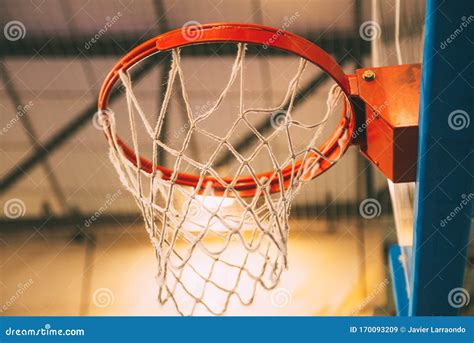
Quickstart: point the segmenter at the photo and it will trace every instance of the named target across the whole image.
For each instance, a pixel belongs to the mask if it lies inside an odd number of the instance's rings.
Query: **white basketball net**
[[[321,121],[309,127],[292,118],[293,104],[299,83],[307,62],[302,58],[295,76],[290,80],[286,94],[281,104],[273,108],[243,108],[243,69],[246,48],[245,44],[238,44],[238,51],[227,83],[210,110],[196,116],[191,109],[180,60],[180,49],[172,50],[172,63],[169,73],[167,87],[157,121],[152,127],[133,92],[130,75],[121,71],[120,78],[126,91],[131,134],[136,155],[140,156],[136,125],[136,120],[141,120],[153,145],[153,166],[157,166],[157,153],[160,148],[175,156],[172,178],[164,180],[160,171],[150,174],[140,170],[140,159],[136,161],[137,167],[128,161],[117,141],[114,113],[109,110],[102,112],[110,130],[105,130],[110,146],[110,158],[116,169],[124,186],[131,192],[142,212],[151,241],[155,249],[158,267],[157,276],[159,287],[158,298],[161,304],[171,301],[181,315],[208,313],[219,315],[225,313],[234,297],[245,305],[252,303],[259,285],[268,290],[277,287],[283,268],[287,267],[288,220],[291,203],[302,183],[311,179],[313,174],[318,168],[320,159],[327,159],[314,145],[339,100],[346,99],[338,86],[331,87],[327,103],[327,112]],[[189,127],[180,150],[173,149],[159,138],[176,79],[180,81],[182,97],[186,106]],[[240,77],[240,107],[230,130],[221,137],[203,129],[202,125],[219,107],[226,97],[230,88]],[[235,150],[229,140],[238,123],[245,123],[258,139],[258,143],[250,157],[245,158]],[[197,162],[187,152],[193,132],[197,132],[217,142],[219,146],[206,163]],[[254,113],[271,115],[283,109],[286,113],[286,121],[268,137],[262,136],[247,118]],[[213,165],[218,151],[224,145],[230,150],[240,166],[231,182],[226,182]],[[270,181],[276,176],[283,185],[282,170],[288,166],[293,166],[298,159],[303,159],[303,168],[293,175],[289,186],[272,195],[269,191]],[[272,177],[260,178],[250,164],[261,149],[266,149],[271,157],[274,171]],[[200,171],[198,186],[194,188],[176,184],[177,174],[183,161]],[[283,163],[278,163],[272,149],[272,137],[281,130],[286,130],[288,134],[289,155]],[[305,149],[295,150],[288,131],[292,125],[315,132]],[[252,197],[243,198],[234,187],[239,176],[243,175],[251,176],[256,184],[256,194]],[[213,176],[225,189],[224,196],[216,197],[211,184],[204,184],[204,176]],[[338,142],[341,146],[347,135],[346,131]]]

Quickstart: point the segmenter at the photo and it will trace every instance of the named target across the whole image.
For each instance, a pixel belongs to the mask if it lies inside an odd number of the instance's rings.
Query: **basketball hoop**
[[[260,25],[222,23],[187,27],[158,36],[142,44],[128,53],[116,64],[108,75],[100,91],[98,109],[105,123],[103,127],[110,147],[110,158],[122,182],[134,197],[142,212],[158,260],[159,301],[163,304],[171,300],[180,314],[189,315],[199,313],[199,305],[212,314],[223,314],[228,308],[233,295],[244,305],[252,304],[258,285],[266,289],[276,288],[287,262],[288,220],[292,201],[302,185],[320,175],[337,162],[349,146],[355,121],[348,78],[333,58],[314,44],[297,35]],[[181,61],[181,50],[188,45],[203,44],[231,43],[236,45],[236,53],[228,81],[211,107],[197,116],[191,109]],[[299,64],[294,77],[290,80],[283,100],[276,106],[265,108],[246,108],[243,101],[244,63],[248,44],[270,47],[286,51],[299,57]],[[167,86],[156,123],[152,126],[134,93],[129,69],[151,55],[171,51],[172,60]],[[336,83],[330,90],[325,113],[322,120],[311,125],[304,124],[292,117],[293,105],[299,84],[308,63],[315,65],[330,76]],[[179,82],[190,125],[179,149],[173,148],[159,138],[174,87]],[[240,105],[230,129],[221,137],[201,127],[218,109],[225,100],[230,88],[236,84],[240,84]],[[108,102],[112,89],[120,80],[125,89],[132,140],[132,147],[116,134],[117,119]],[[238,125],[244,125],[256,136],[258,145],[250,156],[245,157],[232,146],[230,138]],[[247,118],[256,113],[269,116],[278,111],[284,111],[285,115],[282,125],[267,137],[259,133]],[[205,163],[195,160],[186,152],[193,134],[203,135],[218,145]],[[235,176],[222,176],[214,166],[217,153],[223,146],[230,151],[238,166]],[[138,118],[151,140],[153,154],[151,161],[140,155],[137,131]],[[334,132],[316,148],[316,142],[338,104],[342,104],[342,114]],[[283,131],[288,137],[288,155],[283,162],[278,161],[272,149],[272,139]],[[262,150],[270,156],[274,170],[258,173],[251,164]],[[293,145],[290,133],[293,127],[309,132],[311,137],[303,148],[297,149]],[[176,159],[172,168],[157,164],[157,153],[161,148]],[[193,174],[180,170],[185,163],[198,172]]]

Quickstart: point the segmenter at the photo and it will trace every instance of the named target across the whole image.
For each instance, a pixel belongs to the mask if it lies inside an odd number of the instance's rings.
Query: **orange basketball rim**
[[[224,43],[229,42],[255,44],[280,49],[294,54],[305,59],[323,70],[339,85],[348,100],[351,95],[349,79],[340,66],[327,52],[311,42],[295,34],[277,29],[260,25],[240,23],[217,23],[215,24],[199,25],[182,28],[155,37],[143,43],[132,50],[116,63],[106,78],[101,88],[98,103],[99,112],[107,111],[109,98],[112,89],[119,78],[119,71],[125,72],[141,61],[153,54],[191,45],[207,43]],[[315,155],[319,163],[318,169],[311,173],[313,178],[318,176],[330,168],[347,149],[350,144],[355,121],[354,108],[351,102],[344,101],[344,106],[339,124],[334,132],[318,149],[325,158]],[[117,141],[127,159],[146,173],[161,172],[163,179],[168,180],[173,176],[173,170],[160,165],[153,166],[152,162],[145,158],[137,155],[120,137],[116,136]],[[240,176],[235,184],[234,188],[242,196],[253,196],[257,188],[255,181],[251,176]],[[289,165],[282,170],[284,180],[283,184],[285,189],[290,186],[291,179],[302,167],[302,161],[298,160],[295,165]],[[199,176],[185,173],[177,173],[175,183],[186,186],[197,187],[199,180]],[[258,178],[273,178],[270,182],[270,192],[278,192],[280,188],[280,181],[273,171],[256,174]],[[227,188],[211,176],[206,176],[203,184],[211,185],[216,194],[222,194]],[[223,178],[224,181],[230,183],[233,178]],[[105,131],[110,129],[104,126]],[[190,34],[194,39],[189,39]]]

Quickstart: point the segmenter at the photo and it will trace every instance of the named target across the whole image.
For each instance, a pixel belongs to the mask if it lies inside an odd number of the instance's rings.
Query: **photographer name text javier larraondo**
[[[406,333],[411,333],[415,334],[422,333],[431,333],[429,334],[438,333],[466,333],[466,328],[461,326],[455,327],[449,327],[427,326],[410,326],[409,328],[408,326]]]

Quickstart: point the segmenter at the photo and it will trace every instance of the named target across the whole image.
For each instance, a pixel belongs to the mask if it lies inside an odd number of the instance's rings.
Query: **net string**
[[[150,124],[134,93],[131,78],[127,72],[119,71],[119,77],[125,87],[133,149],[137,157],[135,165],[126,158],[116,138],[115,113],[109,109],[106,113],[109,130],[105,130],[110,146],[110,158],[118,173],[121,181],[134,197],[142,212],[147,230],[155,250],[158,267],[157,278],[159,286],[158,299],[163,304],[170,300],[180,314],[194,314],[199,304],[212,314],[224,314],[233,295],[244,305],[252,304],[259,283],[265,289],[275,288],[287,263],[288,218],[292,200],[301,186],[317,168],[320,158],[332,162],[314,146],[334,109],[343,96],[339,86],[333,86],[329,93],[326,112],[322,120],[312,125],[306,125],[292,118],[292,112],[298,87],[307,63],[305,59],[300,60],[295,76],[289,81],[286,93],[279,105],[269,108],[244,108],[244,67],[246,44],[237,44],[237,52],[228,81],[211,108],[195,117],[192,110],[181,63],[180,49],[172,49],[172,59],[166,90],[155,127]],[[181,93],[190,125],[180,148],[175,149],[159,139],[174,87],[178,80],[181,86]],[[279,164],[270,143],[280,131],[276,130],[265,138],[247,118],[253,113],[273,113],[282,109],[286,105],[286,119],[281,128],[285,133],[291,155]],[[240,82],[239,111],[232,125],[224,137],[220,137],[198,126],[218,110],[238,78]],[[217,147],[204,164],[188,156],[185,152],[195,131],[217,142]],[[259,139],[255,149],[246,159],[231,145],[230,139],[240,121]],[[152,168],[155,172],[149,174],[141,170],[140,154],[136,122],[137,118],[141,120],[153,145]],[[226,181],[212,165],[222,147],[226,147],[240,164],[231,182]],[[262,149],[266,149],[274,169],[272,176],[259,178],[251,163]],[[179,171],[183,162],[199,170],[199,179],[196,187],[191,188],[176,184]],[[296,150],[290,132],[290,126],[316,130],[308,145],[304,149]],[[238,178],[245,173],[253,178],[257,186],[255,195],[250,199],[244,199],[235,188]],[[167,181],[157,167],[157,149],[162,149],[175,157],[171,176]],[[222,200],[214,207],[208,205],[207,199],[213,196],[212,185],[204,183],[206,176],[213,176],[225,189]],[[216,276],[223,266],[235,273],[235,281],[229,286],[225,286]],[[209,296],[211,287],[226,293],[220,306],[210,306]],[[226,256],[226,252],[237,245],[244,251],[241,259],[236,262]],[[210,249],[206,241],[210,232],[221,239],[219,248]],[[203,283],[198,291],[192,291],[186,274],[191,274]],[[288,165],[292,166],[290,186],[285,189],[282,170]],[[243,295],[239,290],[244,276],[252,281],[250,291]],[[195,259],[199,252],[208,258],[207,273]],[[236,213],[227,210],[223,200],[232,197],[236,205]],[[270,193],[271,182],[276,176],[281,186],[279,193]],[[191,214],[193,205],[206,220],[201,222],[192,218]],[[304,167],[295,172],[296,161],[302,157]],[[148,195],[145,194],[142,178],[148,179]],[[260,261],[256,272],[250,267],[256,260]],[[192,231],[185,226],[193,226]]]

